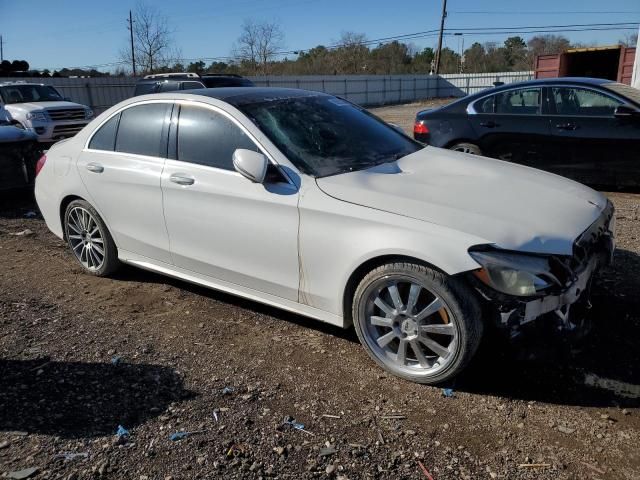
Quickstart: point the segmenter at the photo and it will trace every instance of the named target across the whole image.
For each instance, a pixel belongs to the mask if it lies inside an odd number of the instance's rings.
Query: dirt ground
[[[412,384],[382,372],[367,356],[353,333],[244,300],[132,268],[123,268],[113,279],[85,276],[63,243],[48,232],[29,195],[0,198],[0,478],[95,479],[175,480],[196,478],[365,479],[640,479],[640,230],[640,195],[618,193],[609,195],[617,207],[618,248],[614,266],[603,272],[593,297],[595,328],[588,342],[579,349],[556,344],[552,338],[533,339],[510,347],[497,340],[486,341],[471,369],[453,384],[454,397],[443,396],[443,389]],[[304,424],[303,431],[284,422],[286,418]],[[170,440],[175,432],[193,432],[182,439]],[[119,425],[128,430],[129,436],[116,436]]]
[[[406,104],[372,108],[371,111],[386,121],[398,125],[403,128],[405,132],[411,135],[413,130],[413,126],[416,113],[421,110],[435,108],[449,103],[452,99],[441,98]]]

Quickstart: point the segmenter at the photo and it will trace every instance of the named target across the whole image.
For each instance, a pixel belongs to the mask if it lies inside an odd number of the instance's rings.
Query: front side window
[[[167,115],[170,112],[171,104],[161,103],[150,103],[131,107],[121,112],[121,117],[118,128],[115,149],[119,152],[137,154],[158,157],[164,157],[165,155],[161,153],[163,143],[163,127],[165,123]]]
[[[551,89],[557,115],[584,116],[612,116],[616,108],[623,103],[600,92],[588,89],[571,87],[555,87]]]
[[[192,106],[181,106],[177,134],[177,160],[228,170],[234,170],[232,158],[235,149],[246,149],[258,151],[256,144],[245,134],[243,130],[227,117],[210,109]]]
[[[495,111],[498,114],[534,115],[540,114],[541,98],[541,88],[531,88],[529,89],[523,89],[506,91],[496,94]]]
[[[391,162],[422,149],[422,145],[397,131],[386,123],[359,107],[344,100],[327,95],[304,95],[296,97],[243,102],[236,104],[260,129],[301,171],[316,177],[320,177],[369,168],[382,163]]]
[[[0,95],[4,103],[9,104],[33,102],[60,101],[64,99],[54,87],[47,85],[8,85],[0,87]]]
[[[116,114],[100,127],[93,136],[89,144],[89,149],[108,151],[114,151],[115,145],[116,135],[120,114]]]

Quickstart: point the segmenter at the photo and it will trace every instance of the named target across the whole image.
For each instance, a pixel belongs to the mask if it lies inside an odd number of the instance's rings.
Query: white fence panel
[[[343,97],[350,101],[365,106],[405,103],[440,97],[458,97],[474,93],[493,86],[494,82],[509,83],[533,79],[533,72],[500,72],[502,73],[427,75],[345,75],[283,76],[249,77],[257,86],[289,88],[298,88],[323,92]],[[63,96],[82,104],[91,106],[97,114],[102,112],[111,106],[133,95],[136,79],[128,77],[98,77],[94,78],[0,78],[0,83],[4,81],[22,81],[42,83],[55,86]]]

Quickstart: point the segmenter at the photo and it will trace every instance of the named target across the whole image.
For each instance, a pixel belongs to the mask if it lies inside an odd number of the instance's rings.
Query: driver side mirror
[[[614,117],[624,119],[629,118],[640,117],[640,110],[634,107],[629,105],[624,104],[617,107],[614,112]]]
[[[235,149],[232,159],[235,170],[246,178],[255,183],[263,183],[266,176],[268,165],[268,160],[265,155],[257,152],[245,149]]]

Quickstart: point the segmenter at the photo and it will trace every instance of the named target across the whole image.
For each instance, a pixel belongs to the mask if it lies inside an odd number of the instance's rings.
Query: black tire
[[[80,264],[85,272],[100,277],[107,276],[113,273],[119,268],[121,264],[118,258],[118,253],[117,248],[109,231],[97,211],[86,200],[75,200],[70,202],[65,211],[64,222],[65,238],[73,255]],[[79,209],[86,210],[94,220],[103,244],[102,249],[104,253],[102,263],[92,268],[82,261],[74,246],[73,237],[77,235],[70,223],[74,220],[71,220],[70,215]]]
[[[480,344],[484,327],[479,302],[474,292],[460,281],[420,264],[408,263],[389,263],[374,269],[363,278],[355,291],[352,309],[352,316],[358,338],[371,358],[383,368],[393,374],[414,382],[425,384],[437,384],[451,380],[463,370],[474,356]],[[380,285],[396,284],[396,290],[402,282],[422,286],[424,292],[431,295],[443,305],[445,313],[437,311],[449,329],[455,331],[455,337],[451,340],[455,347],[445,358],[437,358],[437,362],[442,360],[443,365],[431,373],[417,365],[418,356],[413,348],[416,363],[408,367],[390,365],[390,359],[383,360],[380,351],[376,352],[375,340],[371,336],[372,323],[369,316],[372,295],[379,295],[386,287]],[[386,326],[381,328],[398,329],[397,318],[392,327]],[[404,323],[399,331],[405,336]],[[416,373],[406,371],[417,366]],[[419,332],[414,339],[421,343]],[[414,333],[420,331],[421,326],[416,326]],[[405,308],[411,301],[407,300]]]
[[[475,155],[482,155],[482,152],[479,146],[472,143],[462,142],[460,143],[456,143],[448,148],[452,150]]]

